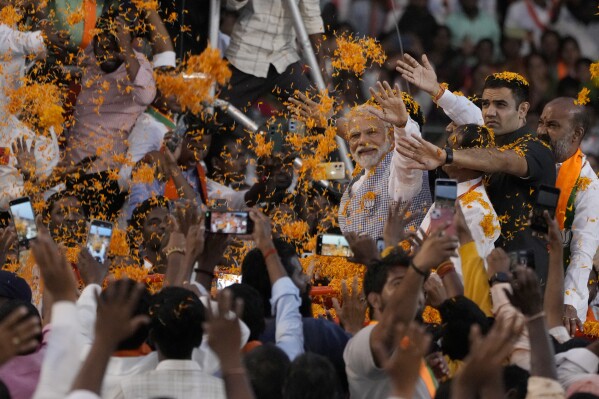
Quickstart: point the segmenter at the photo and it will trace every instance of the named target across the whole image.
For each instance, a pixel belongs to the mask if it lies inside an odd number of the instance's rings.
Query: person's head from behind
[[[242,283],[249,285],[258,291],[262,299],[265,317],[272,317],[270,301],[271,295],[271,284],[266,267],[264,257],[259,249],[254,249],[247,254],[243,260],[242,265]],[[309,310],[310,303],[308,279],[305,273],[304,273],[295,248],[292,244],[280,239],[274,239],[273,242],[287,274],[298,288],[302,299],[302,305],[300,311],[304,317],[309,317],[311,314]]]
[[[344,119],[342,123],[342,128],[349,143],[351,155],[358,165],[365,169],[372,169],[380,162],[391,149],[392,145],[392,127],[369,112],[369,110],[373,105],[364,104],[353,108]]]
[[[455,127],[450,134],[446,144],[454,150],[473,148],[491,148],[495,146],[495,140],[493,132],[487,127],[474,124],[468,124]],[[444,172],[448,174],[450,178],[456,179],[461,182],[478,177],[483,174],[481,172],[472,170],[459,168],[453,165],[446,165],[442,167]]]
[[[151,319],[149,336],[151,341],[155,346],[161,360],[167,359],[186,360],[190,359],[194,348],[198,347],[202,343],[203,329],[202,325],[205,321],[205,309],[197,295],[191,291],[180,287],[165,287],[153,297],[149,312]]]
[[[93,48],[96,59],[100,68],[104,73],[109,74],[115,72],[124,62],[124,58],[117,38],[116,33],[120,23],[113,13],[104,13],[98,20],[96,26],[97,32],[93,39]]]
[[[507,399],[525,399],[527,394],[527,389],[528,379],[530,375],[528,371],[515,365],[510,365],[503,368],[503,381],[505,389],[505,393],[504,397]]]
[[[0,322],[1,322],[17,309],[21,307],[25,307],[27,311],[25,315],[23,315],[22,320],[33,316],[39,320],[39,326],[41,331],[42,324],[41,317],[37,309],[31,302],[27,302],[19,299],[10,299],[2,304],[0,307]],[[19,353],[16,355],[22,356],[30,354],[36,351],[39,348],[35,348],[30,351],[25,353]],[[36,339],[40,345],[42,341],[42,334],[40,333],[36,338]]]
[[[501,135],[510,133],[525,125],[526,121],[526,116],[530,106],[528,101],[529,95],[529,84],[521,75],[511,72],[494,73],[486,78],[481,102],[483,118],[487,127],[492,128],[495,134]]]
[[[538,137],[551,144],[557,162],[561,163],[572,157],[579,147],[586,133],[590,129],[591,121],[591,117],[585,106],[574,104],[575,98],[559,97],[546,104],[539,120],[537,131]]]
[[[332,399],[340,399],[342,395],[340,386],[335,369],[331,362],[325,357],[312,353],[305,353],[292,361],[283,389],[283,399],[319,399],[323,398]]]
[[[135,247],[143,246],[144,248],[156,251],[161,247],[163,240],[165,240],[167,233],[166,227],[169,213],[168,202],[165,197],[159,196],[149,198],[137,206],[133,211],[128,230],[129,232],[130,244]]]
[[[248,158],[247,149],[243,142],[242,138],[234,134],[227,133],[225,134],[217,134],[213,136],[211,146],[205,161],[213,178],[222,179],[227,183],[232,181],[237,182],[243,181],[247,165]]]
[[[149,328],[148,324],[144,324],[129,337],[119,343],[117,350],[134,350],[138,348],[147,341]],[[150,292],[145,288],[134,310],[132,317],[140,315],[149,315],[149,309],[152,298]],[[129,295],[132,295],[137,288],[137,285],[135,281],[128,279],[123,279],[112,282],[111,284],[124,285],[127,289]],[[102,297],[106,295],[106,291],[102,291],[101,296]]]
[[[0,305],[11,300],[16,300],[24,302],[31,303],[32,299],[32,292],[31,288],[25,279],[22,278],[15,273],[4,270],[0,270]]]
[[[471,327],[476,324],[479,326],[480,330],[483,335],[487,333],[490,327],[489,321],[486,316],[478,306],[471,300],[463,296],[456,296],[445,301],[439,308],[441,317],[444,322],[442,326],[442,337],[441,342],[442,352],[455,360],[462,360],[469,354],[470,344],[469,338]]]
[[[254,349],[244,356],[243,362],[247,370],[251,385],[257,399],[279,399],[282,397],[283,387],[290,365],[290,361],[286,354],[279,348],[273,344],[265,344]]]
[[[250,331],[249,341],[259,340],[265,328],[264,311],[264,305],[259,292],[248,284],[234,284],[226,288],[230,290],[235,300],[242,298],[244,305],[241,320],[247,325]]]
[[[397,287],[399,287],[405,276],[411,259],[403,250],[398,247],[392,251],[389,255],[380,261],[368,266],[364,275],[363,284],[364,294],[369,305],[371,318],[377,319],[381,316]],[[424,298],[422,294],[422,303],[424,303]]]
[[[81,242],[85,240],[87,214],[81,201],[74,192],[64,191],[52,195],[47,201],[43,216],[44,222],[47,223],[50,232],[56,240],[64,244]]]

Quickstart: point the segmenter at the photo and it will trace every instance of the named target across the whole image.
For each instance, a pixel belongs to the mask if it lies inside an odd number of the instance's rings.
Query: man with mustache
[[[390,207],[400,202],[412,201],[410,211],[415,215],[409,226],[419,226],[426,210],[432,201],[428,187],[427,171],[411,170],[406,167],[407,158],[393,150],[394,140],[407,135],[420,137],[420,126],[414,119],[422,120],[418,105],[405,94],[403,99],[398,86],[393,90],[386,81],[383,86],[379,81],[377,91],[370,89],[379,105],[363,104],[351,110],[339,125],[340,131],[348,140],[352,156],[362,172],[352,180],[342,197],[339,209],[339,224],[343,233],[354,232],[367,235],[375,240],[381,237]],[[408,114],[405,101],[412,112]]]
[[[573,337],[577,327],[581,330],[587,314],[589,293],[588,287],[589,275],[593,267],[593,258],[599,245],[599,207],[599,180],[579,147],[582,140],[590,127],[590,117],[584,106],[576,105],[573,98],[559,97],[546,104],[540,117],[537,132],[539,137],[551,142],[557,165],[557,179],[556,186],[560,188],[561,192],[556,213],[556,217],[561,229],[564,242],[564,260],[566,267],[563,323]]]
[[[501,223],[501,235],[495,245],[509,251],[530,250],[534,252],[536,272],[544,285],[547,275],[548,254],[545,241],[534,235],[528,224],[529,215],[533,206],[538,186],[542,184],[550,186],[555,185],[554,157],[549,144],[541,140],[526,127],[526,116],[529,109],[529,84],[521,75],[510,72],[495,73],[486,78],[481,102],[482,110],[464,96],[457,96],[439,84],[435,71],[424,54],[421,64],[409,55],[405,55],[405,59],[398,61],[398,69],[404,79],[432,95],[433,99],[458,126],[471,123],[485,126],[492,129],[495,135],[496,148],[474,148],[454,150],[449,147],[442,149],[419,138],[413,139],[401,138],[396,146],[399,152],[413,161],[409,166],[421,170],[433,170],[450,163],[460,168],[481,171],[488,174],[487,192]]]

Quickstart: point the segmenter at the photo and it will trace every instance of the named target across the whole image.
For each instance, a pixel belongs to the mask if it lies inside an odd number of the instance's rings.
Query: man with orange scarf
[[[589,292],[587,285],[593,264],[593,257],[599,245],[599,180],[579,147],[583,138],[590,127],[590,117],[584,106],[576,105],[573,98],[560,97],[553,100],[545,106],[539,121],[537,132],[539,137],[551,142],[557,165],[557,178],[556,185],[561,191],[556,212],[556,216],[561,229],[565,249],[564,254],[564,264],[566,268],[563,323],[572,336],[576,332],[577,326],[581,330],[587,314]]]

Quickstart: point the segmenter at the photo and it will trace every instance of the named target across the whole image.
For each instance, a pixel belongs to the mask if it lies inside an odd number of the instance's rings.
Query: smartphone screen
[[[108,222],[96,220],[93,220],[90,225],[87,242],[87,247],[90,253],[98,262],[103,263],[106,259],[107,254],[111,239],[113,228],[112,224]]]
[[[435,203],[444,206],[451,205],[449,206],[454,207],[455,201],[457,198],[457,181],[452,179],[436,179],[435,184]]]
[[[334,256],[349,257],[354,256],[345,237],[341,235],[327,234],[323,234],[318,236],[317,243],[317,254],[325,256]]]
[[[547,210],[551,218],[555,217],[555,212],[559,198],[560,192],[558,188],[542,185],[538,187],[536,202],[533,208],[531,223],[531,229],[543,233],[548,233],[548,226],[543,215],[544,211]]]
[[[206,212],[206,216],[207,230],[212,233],[221,234],[235,234],[239,235],[250,234],[253,232],[253,224],[249,217],[249,213],[245,211],[219,211],[214,210]]]
[[[10,211],[16,230],[19,244],[27,246],[29,241],[37,237],[37,228],[35,222],[35,214],[30,199],[27,197],[23,197],[10,202]]]

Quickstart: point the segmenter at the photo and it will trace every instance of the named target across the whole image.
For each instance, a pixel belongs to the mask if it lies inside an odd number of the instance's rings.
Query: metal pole
[[[212,48],[218,48],[218,36],[220,21],[220,14],[221,0],[210,0],[210,15],[209,38],[209,43]]]
[[[282,0],[285,2],[293,20],[294,27],[306,61],[310,68],[310,73],[314,82],[319,90],[322,91],[326,90],[326,86],[323,79],[320,68],[313,49],[300,12],[295,0]],[[347,147],[345,141],[340,136],[336,136],[336,141],[340,156],[345,165],[346,169],[350,175],[353,173],[354,167],[349,157]]]

